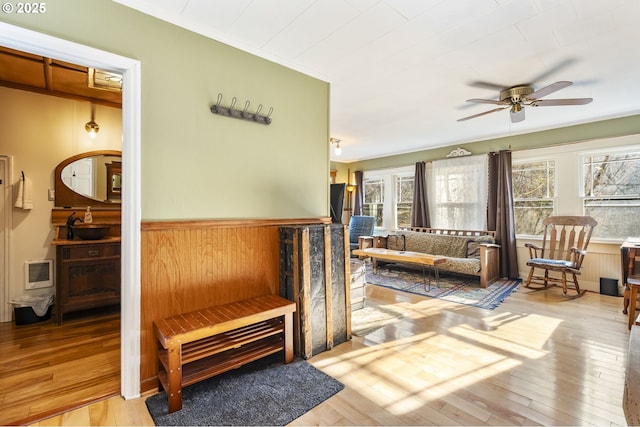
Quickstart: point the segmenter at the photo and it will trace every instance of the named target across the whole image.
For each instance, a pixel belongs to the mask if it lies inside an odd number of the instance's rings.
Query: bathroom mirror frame
[[[95,207],[121,207],[121,201],[104,201],[95,199],[81,194],[75,191],[64,183],[62,177],[62,173],[65,167],[78,160],[98,156],[107,156],[122,157],[122,152],[117,150],[97,150],[83,153],[69,157],[57,165],[54,171],[54,178],[55,194],[54,201],[55,207],[84,207],[88,206]],[[107,183],[112,182],[112,177],[107,177]]]

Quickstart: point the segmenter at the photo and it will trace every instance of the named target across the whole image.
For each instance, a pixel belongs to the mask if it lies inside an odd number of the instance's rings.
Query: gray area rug
[[[147,398],[145,402],[156,425],[173,426],[183,425],[212,426],[232,425],[257,426],[286,425],[344,388],[343,384],[317,369],[304,360],[295,358],[294,362],[287,365],[283,364],[281,353],[266,358],[190,386],[183,389],[183,409],[169,414],[166,394],[162,392]]]

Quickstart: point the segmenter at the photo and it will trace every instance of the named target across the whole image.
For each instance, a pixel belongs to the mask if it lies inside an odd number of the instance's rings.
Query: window
[[[379,178],[366,179],[368,178],[363,179],[364,200],[363,207],[363,215],[374,216],[376,219],[376,227],[383,227],[383,222],[384,218],[383,213],[384,201],[385,185],[384,178],[378,177]]]
[[[364,195],[363,214],[376,217],[376,230],[378,234],[390,233],[397,228],[410,226],[411,211],[413,196],[414,167],[409,166],[399,168],[371,171],[365,171],[363,178],[363,189]]]
[[[486,154],[475,156],[461,157],[432,161],[432,179],[428,180],[429,190],[430,212],[433,228],[458,229],[470,229],[481,230],[486,229],[488,176],[488,163]]]
[[[512,169],[512,177],[515,217],[516,235],[541,235],[544,229],[543,222],[545,218],[554,214],[555,210],[555,160],[541,160],[539,161],[529,161],[513,162]]]
[[[578,142],[517,151],[512,152],[514,201],[516,209],[516,231],[518,236],[538,234],[541,221],[549,215],[591,215],[598,223],[591,238],[601,243],[617,243],[629,237],[640,236],[640,135],[634,135]],[[544,185],[545,175],[548,181]]]
[[[396,228],[407,227],[411,227],[411,211],[413,202],[414,188],[414,175],[406,175],[404,176],[400,175],[395,177],[395,187],[396,191],[395,204],[395,208]]]
[[[594,236],[623,239],[630,236],[636,236],[640,234],[640,150],[633,152],[612,152],[597,154],[589,154],[582,156],[583,211],[585,215],[590,215],[598,221],[598,225],[594,230]]]

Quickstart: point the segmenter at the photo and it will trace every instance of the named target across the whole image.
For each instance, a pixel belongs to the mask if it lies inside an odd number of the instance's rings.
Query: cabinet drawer
[[[63,250],[63,259],[101,258],[100,257],[116,256],[120,255],[120,244],[96,244],[94,245],[78,245],[66,247]]]

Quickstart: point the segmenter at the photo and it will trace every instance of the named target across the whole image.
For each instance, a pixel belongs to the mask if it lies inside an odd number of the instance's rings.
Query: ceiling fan
[[[510,118],[513,123],[520,122],[525,119],[524,106],[550,106],[583,105],[592,102],[593,98],[555,99],[551,99],[545,100],[541,98],[569,86],[574,83],[568,81],[558,81],[535,91],[531,84],[526,84],[509,87],[501,90],[499,100],[481,99],[468,99],[467,102],[501,105],[501,107],[459,119],[456,121],[464,121],[502,110],[510,107]]]

